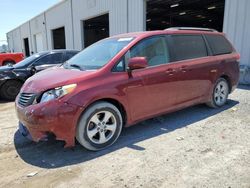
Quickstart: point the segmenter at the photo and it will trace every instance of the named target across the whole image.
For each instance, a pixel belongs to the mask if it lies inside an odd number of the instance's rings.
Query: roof
[[[79,50],[67,49],[58,49],[54,50],[42,51],[45,53],[50,53],[53,52],[51,53],[56,52],[81,52]]]
[[[155,35],[174,34],[218,34],[223,35],[223,33],[217,32],[213,32],[204,30],[197,30],[191,29],[193,30],[185,29],[187,30],[181,29],[183,30],[174,29],[171,29],[167,30],[161,30],[151,31],[135,32],[122,34],[116,35],[110,38],[123,38],[136,37],[134,38],[141,37],[146,37]]]

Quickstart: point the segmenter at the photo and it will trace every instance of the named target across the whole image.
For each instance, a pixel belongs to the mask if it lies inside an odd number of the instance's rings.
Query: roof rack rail
[[[205,28],[191,27],[170,27],[172,28],[168,28],[164,30],[191,30],[196,31],[194,30],[199,31],[204,31],[215,32],[219,32],[217,30],[209,28]]]

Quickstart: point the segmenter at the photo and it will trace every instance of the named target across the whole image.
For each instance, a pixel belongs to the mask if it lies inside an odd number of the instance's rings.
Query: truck
[[[15,64],[19,62],[24,59],[24,54],[22,53],[0,53],[0,66],[11,65]]]

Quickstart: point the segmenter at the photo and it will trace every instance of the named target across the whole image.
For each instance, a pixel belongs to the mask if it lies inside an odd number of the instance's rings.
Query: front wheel
[[[2,85],[1,90],[0,88],[0,93],[1,97],[7,100],[13,101],[13,99],[14,101],[19,92],[22,86],[22,82],[15,80],[10,80],[8,81]]]
[[[207,103],[207,105],[213,108],[217,108],[222,106],[225,105],[226,102],[229,94],[229,85],[227,81],[223,78],[219,78],[216,83],[214,88],[211,101]]]
[[[118,138],[121,132],[123,123],[121,114],[119,110],[115,106],[110,103],[106,102],[97,102],[88,108],[81,117],[77,127],[76,134],[76,138],[80,144],[89,150],[95,151],[103,149],[113,144]]]

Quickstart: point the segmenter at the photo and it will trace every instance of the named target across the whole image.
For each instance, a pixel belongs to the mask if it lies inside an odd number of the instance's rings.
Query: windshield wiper
[[[84,70],[82,67],[76,64],[67,64],[71,67],[72,67],[76,68],[80,70]]]

